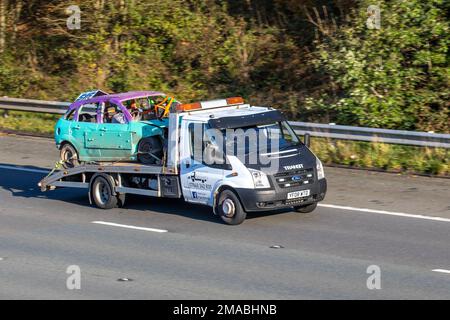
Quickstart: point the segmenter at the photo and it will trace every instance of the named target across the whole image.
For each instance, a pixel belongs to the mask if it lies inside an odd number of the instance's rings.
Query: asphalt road
[[[57,152],[51,140],[0,135],[0,299],[132,299],[418,299],[450,299],[450,265],[450,179],[407,176],[344,169],[326,168],[329,190],[326,200],[313,214],[302,214],[286,211],[262,214],[251,214],[241,226],[228,226],[212,215],[209,208],[187,204],[181,201],[129,196],[126,208],[105,211],[90,206],[85,190],[63,189],[41,193],[36,184],[57,159]],[[72,264],[81,268],[81,290],[66,289],[67,269]],[[368,290],[367,284],[367,268],[372,265],[380,266],[381,274],[381,289]],[[100,221],[145,228],[168,230],[163,233],[92,223]],[[133,281],[116,281],[121,278],[129,278]],[[272,245],[280,245],[284,248],[274,249]]]

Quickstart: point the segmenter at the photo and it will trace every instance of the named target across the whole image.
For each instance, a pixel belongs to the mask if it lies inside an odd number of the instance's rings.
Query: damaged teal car
[[[109,94],[99,91],[92,91],[81,94],[55,126],[55,143],[60,152],[61,162],[65,168],[70,168],[85,162],[139,161],[144,164],[159,164],[162,160],[168,125],[168,113],[177,106],[179,102],[161,92],[147,91],[138,91],[115,94]]]

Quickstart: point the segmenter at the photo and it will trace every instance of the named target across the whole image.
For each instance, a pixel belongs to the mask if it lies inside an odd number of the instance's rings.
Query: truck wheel
[[[156,158],[149,154],[150,153],[154,155],[159,158],[161,157],[162,145],[160,140],[156,137],[148,137],[143,139],[139,142],[138,149],[138,161],[144,164],[154,164],[158,161],[157,160]]]
[[[60,149],[60,159],[63,161],[62,166],[66,169],[72,168],[78,165],[79,165],[78,156],[78,154],[75,148],[69,143],[64,143]]]
[[[118,198],[113,194],[112,187],[110,183],[106,178],[101,176],[97,176],[93,182],[91,186],[91,198],[97,207],[103,209],[109,209],[117,207],[118,203]]]
[[[219,196],[219,200],[217,205],[218,211],[222,220],[226,223],[230,225],[237,225],[242,223],[246,218],[246,213],[243,208],[240,201],[233,191],[229,190],[223,190]]]
[[[294,210],[298,212],[305,213],[309,213],[315,210],[317,206],[317,203],[314,203],[309,205],[303,206],[298,206],[294,207]]]

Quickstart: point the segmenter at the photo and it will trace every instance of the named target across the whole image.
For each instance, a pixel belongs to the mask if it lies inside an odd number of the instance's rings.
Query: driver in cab
[[[108,107],[105,112],[104,117],[105,123],[115,123],[122,124],[126,123],[126,120],[124,115],[123,112],[120,111],[115,108],[117,107]]]
[[[140,121],[142,116],[142,109],[138,107],[136,100],[132,100],[127,108],[133,118],[133,121]]]

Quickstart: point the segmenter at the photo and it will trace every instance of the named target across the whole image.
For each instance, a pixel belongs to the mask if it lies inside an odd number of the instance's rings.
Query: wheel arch
[[[59,150],[61,150],[64,145],[67,144],[71,145],[75,150],[77,154],[79,159],[81,160],[80,149],[78,145],[67,139],[63,139],[59,145]]]
[[[112,193],[115,197],[117,194],[115,187],[117,186],[117,184],[113,177],[110,175],[106,173],[96,173],[90,178],[89,182],[89,186],[88,191],[89,201],[91,205],[93,204],[92,193],[92,185],[96,178],[100,176],[104,178],[111,184],[112,188],[111,187]]]
[[[219,195],[225,190],[228,190],[234,193],[240,202],[243,208],[244,208],[242,204],[242,200],[239,194],[235,189],[233,186],[226,184],[222,184],[218,186],[217,186],[215,190],[212,195],[212,204],[213,212],[216,216],[217,214],[217,204]]]
[[[60,143],[59,144],[59,150],[61,150],[61,149],[65,144],[69,144],[77,150],[78,153],[78,151],[76,147],[75,147],[73,143],[72,144],[69,140],[65,139],[62,139]]]
[[[142,142],[148,139],[155,138],[160,144],[162,152],[164,149],[164,140],[162,136],[158,134],[157,135],[141,136],[137,143],[135,147],[135,151],[133,153],[137,158],[137,160],[139,160],[138,156],[141,149],[141,144]]]
[[[140,144],[143,140],[147,139],[152,138],[157,138],[161,143],[162,146],[163,144],[163,136],[162,138],[161,134],[157,133],[157,134],[146,135],[142,135],[140,138],[137,143],[137,147],[138,149]],[[154,131],[151,132],[154,133]]]

